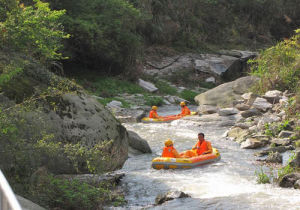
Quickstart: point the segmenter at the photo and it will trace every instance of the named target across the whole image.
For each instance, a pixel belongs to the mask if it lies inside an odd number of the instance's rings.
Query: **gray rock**
[[[240,112],[235,108],[222,108],[224,109],[219,109],[218,113],[221,117],[222,116],[234,115]]]
[[[16,194],[17,199],[23,210],[46,210],[46,209],[36,204],[29,200],[24,198],[24,197],[17,195]]]
[[[205,79],[205,83],[206,82],[216,83],[216,81],[215,77],[209,77]]]
[[[247,129],[242,129],[238,127],[233,127],[235,128],[230,129],[227,134],[227,137],[234,138],[235,141],[239,143],[243,142],[250,133]]]
[[[273,153],[270,153],[266,159],[266,162],[275,163],[282,163],[283,157],[282,159],[282,155],[277,152]]]
[[[139,79],[138,82],[139,86],[140,86],[144,89],[152,93],[152,92],[156,92],[158,89],[159,88],[155,87],[155,85],[149,82],[145,81],[141,79]]]
[[[300,189],[300,179],[296,181],[294,185],[295,190],[296,189]]]
[[[279,122],[281,120],[278,116],[270,114],[267,114],[265,115],[259,120],[257,125],[258,129],[262,130],[265,126],[265,124],[269,123],[268,124],[275,122]]]
[[[111,141],[111,147],[108,151],[107,158],[111,159],[103,169],[104,170],[114,170],[122,167],[128,156],[128,135],[126,129],[114,118],[110,112],[94,99],[84,94],[79,95],[73,94],[64,94],[58,99],[60,106],[57,106],[56,110],[48,110],[48,113],[40,113],[41,117],[46,125],[47,132],[55,134],[55,138],[62,142],[67,142],[71,144],[76,144],[79,142],[84,147],[89,148]],[[43,160],[44,163],[52,173],[59,174],[67,173],[71,174],[76,172],[87,173],[88,170],[84,164],[75,169],[71,163],[66,157],[62,156],[63,157],[52,157],[55,159],[47,159]],[[29,121],[36,121],[36,117],[30,113],[28,113],[26,119]],[[46,103],[43,107],[47,108]]]
[[[269,103],[273,104],[278,103],[281,98],[283,94],[281,91],[275,90],[270,91],[266,92],[264,96],[262,97],[265,98]]]
[[[243,149],[254,149],[259,148],[265,145],[264,144],[264,143],[256,138],[247,138],[246,141],[242,142],[241,147]]]
[[[123,110],[116,111],[115,115],[118,120],[122,123],[132,123],[140,122],[143,117],[145,117],[147,112],[145,110],[141,109],[121,109]]]
[[[179,191],[173,191],[169,192],[166,192],[168,193],[158,195],[155,200],[156,205],[160,205],[166,202],[167,201],[176,199],[181,198],[186,198],[191,197],[191,196],[183,192]]]
[[[238,127],[242,129],[249,129],[252,125],[253,127],[252,123],[248,122],[244,123],[237,123],[233,126]]]
[[[294,160],[292,160],[290,164],[291,164],[291,166],[300,168],[300,150],[299,149],[297,150],[295,155],[296,155]]]
[[[287,131],[284,130],[280,132],[278,136],[280,138],[286,138],[292,136],[294,133],[295,132]]]
[[[272,104],[267,101],[266,99],[258,97],[258,99],[257,97],[252,105],[253,107],[259,109],[257,110],[265,111],[263,112],[267,111],[267,110],[272,108]]]
[[[284,146],[272,147],[256,153],[255,155],[260,157],[263,156],[268,155],[268,154],[273,152],[273,153],[277,152],[281,153],[285,152],[289,150],[294,150],[295,148],[291,145],[287,146]]]
[[[241,111],[249,110],[250,108],[250,106],[246,104],[242,103],[243,104],[236,104],[235,107],[236,108]]]
[[[280,181],[279,184],[280,187],[289,188],[294,187],[294,185],[296,182],[296,181],[300,180],[300,173],[293,173],[285,175]]]
[[[147,141],[143,139],[136,133],[132,131],[128,131],[129,146],[130,146],[135,149],[144,153],[152,153],[152,151]]]
[[[245,118],[248,118],[254,116],[259,116],[263,114],[258,110],[259,109],[254,108],[241,112],[241,116]]]
[[[206,105],[200,105],[197,109],[197,111],[201,114],[213,114],[218,112],[218,108],[216,106]]]
[[[122,106],[122,102],[113,100],[114,101],[109,102],[106,106],[110,108],[116,108],[120,109]]]
[[[260,80],[256,77],[249,76],[247,77],[243,77],[236,80],[232,82],[222,84],[217,87],[210,90],[195,97],[195,101],[200,105],[207,105],[228,107],[228,106],[232,107],[233,101],[241,99],[241,95],[246,92],[247,92],[250,87],[257,81]]]
[[[275,144],[277,146],[286,146],[290,144],[291,144],[291,142],[289,138],[282,139],[278,138],[275,138],[271,140],[271,143]]]

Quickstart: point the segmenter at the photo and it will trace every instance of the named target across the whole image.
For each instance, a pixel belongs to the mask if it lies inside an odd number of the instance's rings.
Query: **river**
[[[145,154],[128,158],[122,170],[126,175],[121,182],[126,191],[126,199],[128,203],[125,209],[221,209],[300,209],[300,190],[288,189],[283,189],[271,184],[257,184],[255,173],[259,168],[255,160],[254,151],[240,149],[239,144],[225,138],[225,134],[229,127],[224,123],[222,124],[223,118],[213,121],[205,118],[199,123],[191,123],[187,120],[180,120],[169,123],[158,124],[128,123],[123,125],[129,130],[134,131],[147,140],[153,152],[152,154]],[[151,160],[161,154],[164,142],[167,138],[171,138],[174,142],[175,148],[180,152],[191,148],[197,142],[197,132],[204,132],[207,140],[211,141],[212,145],[221,151],[221,160],[215,163],[188,170],[156,170],[151,168]],[[189,194],[192,198],[177,199],[167,202],[159,206],[154,206],[156,195],[170,191],[171,190],[178,190]],[[178,107],[169,107],[158,110],[160,115],[174,114],[179,112]]]

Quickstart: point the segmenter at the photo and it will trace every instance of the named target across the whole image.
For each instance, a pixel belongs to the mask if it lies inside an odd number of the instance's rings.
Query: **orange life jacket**
[[[196,149],[198,155],[200,155],[204,153],[208,153],[212,152],[211,150],[211,146],[210,142],[204,140],[201,144],[200,141],[197,142],[193,148],[194,149]]]
[[[184,116],[186,115],[190,115],[191,113],[191,112],[187,106],[185,106],[181,108],[181,115],[185,115]]]
[[[149,114],[149,118],[158,118],[158,114],[157,114],[156,110],[151,110]]]
[[[179,154],[178,153],[174,147],[172,146],[168,146],[170,147],[164,147],[163,150],[162,155],[160,156],[165,157],[170,157],[174,158],[178,155],[175,154]]]

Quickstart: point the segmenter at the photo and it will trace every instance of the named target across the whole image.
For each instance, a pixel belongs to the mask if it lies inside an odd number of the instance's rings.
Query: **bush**
[[[195,102],[194,98],[199,94],[195,92],[190,90],[184,90],[180,93],[180,97],[181,97],[186,100],[192,103],[196,103]]]
[[[151,96],[145,95],[145,97],[146,105],[153,106],[160,106],[164,104],[163,99],[161,97],[155,96]]]

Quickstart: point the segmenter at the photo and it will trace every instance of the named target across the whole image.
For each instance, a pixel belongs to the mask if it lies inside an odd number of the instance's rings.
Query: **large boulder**
[[[9,82],[3,90],[3,94],[10,100],[20,103],[26,100],[26,106],[13,106],[7,109],[12,121],[18,126],[18,132],[20,144],[27,148],[21,148],[22,156],[30,155],[30,161],[25,162],[33,166],[26,165],[23,167],[34,167],[33,169],[43,165],[47,167],[49,171],[55,174],[68,173],[86,173],[90,170],[88,164],[92,162],[91,157],[95,162],[107,159],[101,164],[95,164],[95,170],[99,172],[121,168],[126,160],[128,155],[128,135],[126,130],[114,116],[101,104],[96,99],[89,96],[78,86],[72,82],[55,75],[45,69],[40,65],[36,63],[31,63],[24,67],[24,71]],[[10,161],[5,160],[0,153],[0,166],[6,170],[10,170]],[[6,142],[4,137],[0,136],[0,141]],[[80,157],[78,149],[83,149]],[[30,101],[26,99],[33,97]],[[9,143],[5,146],[9,147]]]
[[[232,107],[232,104],[233,106],[235,100],[237,100],[241,99],[241,95],[247,92],[253,85],[253,84],[259,80],[257,77],[249,76],[245,77],[243,77],[231,82],[225,83],[217,87],[207,91],[195,97],[195,101],[200,105],[207,105],[223,107]]]
[[[128,131],[129,146],[137,150],[142,152],[143,153],[152,153],[152,151],[147,141],[143,139],[136,133],[132,131]]]
[[[57,97],[55,99],[60,105],[53,111],[47,104],[43,104],[44,108],[48,113],[44,115],[44,120],[48,125],[48,132],[55,133],[55,138],[63,142],[70,142],[71,144],[75,144],[79,143],[87,148],[93,148],[95,145],[104,143],[109,140],[111,144],[108,149],[109,157],[112,160],[106,165],[105,170],[113,170],[122,167],[123,163],[126,161],[128,153],[128,136],[126,130],[114,116],[99,103],[94,99],[87,95],[83,94],[80,95],[67,93]],[[56,173],[70,173],[70,171],[65,171],[66,167],[60,166],[62,167],[53,166]]]
[[[288,174],[283,177],[280,181],[279,184],[280,187],[289,188],[294,187],[295,183],[299,180],[300,180],[300,173],[290,173],[292,174]]]
[[[16,197],[23,210],[46,210],[46,209],[40,206],[25,198],[21,196],[17,195],[16,196]]]

